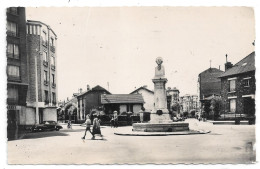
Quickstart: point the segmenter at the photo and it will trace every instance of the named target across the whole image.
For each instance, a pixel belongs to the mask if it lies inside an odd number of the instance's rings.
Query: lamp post
[[[37,124],[39,124],[39,114],[38,99],[38,82],[37,63],[38,49],[36,48],[35,63],[35,88],[36,102],[35,101],[36,107],[35,122]]]

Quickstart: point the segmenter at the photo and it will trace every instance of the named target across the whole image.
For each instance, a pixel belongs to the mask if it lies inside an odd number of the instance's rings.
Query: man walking
[[[86,128],[84,136],[83,135],[82,139],[85,139],[85,137],[88,130],[92,135],[92,138],[93,140],[94,136],[90,129],[91,123],[91,121],[89,115],[87,115],[86,118],[86,123],[85,121],[86,125]]]

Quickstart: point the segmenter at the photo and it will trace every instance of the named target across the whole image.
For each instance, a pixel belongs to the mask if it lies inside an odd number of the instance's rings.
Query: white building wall
[[[26,112],[25,119],[26,117],[25,125],[31,125],[35,124],[35,108],[29,107],[26,108]]]
[[[57,121],[57,112],[55,107],[51,108],[53,107],[47,107],[49,108],[45,108],[43,111],[43,121],[49,121],[47,120]]]
[[[127,105],[120,105],[120,113],[125,112],[127,112]]]
[[[142,106],[140,105],[133,105],[133,113],[135,114],[139,113],[140,109],[141,111]]]
[[[138,94],[142,94],[144,101],[145,102],[143,106],[144,107],[146,112],[151,112],[154,108],[154,94],[150,92],[149,92],[146,90],[143,89],[139,90],[140,91],[133,93],[135,94],[140,93]]]

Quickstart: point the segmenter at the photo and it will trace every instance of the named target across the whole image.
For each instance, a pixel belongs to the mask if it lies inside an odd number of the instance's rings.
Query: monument
[[[165,70],[163,64],[162,66],[163,60],[161,57],[157,57],[159,58],[156,58],[157,67],[155,67],[155,75],[153,79],[152,80],[154,84],[154,108],[151,113],[150,116],[150,121],[147,123],[134,123],[133,126],[133,131],[157,132],[168,132],[181,131],[185,131],[189,130],[189,123],[178,122],[174,122],[171,120],[169,112],[167,108],[167,101],[165,84],[167,83],[167,79],[165,76]]]

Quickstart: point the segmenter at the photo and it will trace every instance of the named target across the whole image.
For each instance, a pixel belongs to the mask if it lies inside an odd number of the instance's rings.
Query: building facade
[[[202,72],[198,75],[198,97],[200,101],[201,99],[200,105],[202,105],[201,104],[205,98],[206,98],[213,95],[220,95],[221,91],[221,81],[218,77],[224,72],[222,70],[215,68],[210,68]]]
[[[98,85],[91,89],[88,84],[87,86],[87,91],[81,93],[77,96],[78,102],[78,112],[77,116],[79,121],[81,120],[85,120],[86,119],[86,115],[91,113],[92,111],[100,109],[99,110],[103,109],[102,108],[101,99],[101,95],[104,94],[112,94],[104,88]]]
[[[109,115],[113,114],[114,111],[116,111],[120,114],[126,114],[129,112],[133,113],[134,115],[138,115],[140,110],[142,109],[144,101],[142,94],[102,94],[101,97],[101,104],[103,105],[103,109],[105,113],[105,114]]]
[[[167,99],[167,107],[170,112],[172,108],[172,107],[177,105],[178,103],[179,105],[179,96],[180,92],[179,91],[176,87],[172,88],[169,87],[166,91]],[[178,112],[179,114],[179,111]]]
[[[142,95],[144,100],[143,107],[145,108],[145,112],[151,112],[154,108],[154,92],[151,90],[147,89],[147,86],[144,86],[140,87],[129,94],[140,94]]]
[[[180,97],[180,103],[182,112],[185,112],[190,113],[192,111],[197,112],[199,107],[198,106],[198,96],[196,95],[191,95],[187,94],[185,95]]]
[[[10,134],[9,130],[16,130],[19,126],[24,124],[23,117],[26,116],[26,100],[29,82],[28,62],[26,50],[26,25],[25,8],[21,7],[11,7],[7,9],[6,13],[7,17],[7,34],[6,38],[7,42],[7,49],[6,53],[7,59],[7,117],[8,123],[7,127],[8,131],[8,135]],[[10,138],[10,136],[7,137]]]
[[[29,69],[29,86],[27,98],[27,115],[25,121],[28,125],[36,123],[40,123],[46,120],[52,120],[57,121],[57,105],[56,107],[57,99],[57,53],[56,49],[57,43],[57,36],[53,30],[47,24],[37,21],[28,20],[26,25],[27,41],[27,50]]]
[[[234,65],[228,66],[227,65],[229,62],[226,63],[226,69],[224,73],[220,75],[221,83],[221,96],[223,103],[221,114],[221,118],[226,119],[255,119],[255,92],[256,88],[255,69],[255,52],[253,52]]]

